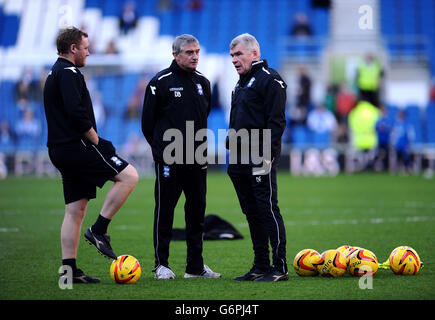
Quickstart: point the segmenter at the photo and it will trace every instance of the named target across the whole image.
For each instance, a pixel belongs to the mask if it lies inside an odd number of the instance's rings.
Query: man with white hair
[[[232,94],[232,99],[228,140],[227,146],[230,150],[230,158],[237,156],[236,163],[229,162],[228,173],[233,183],[243,212],[246,216],[250,230],[254,253],[254,263],[250,271],[234,279],[240,281],[280,281],[289,280],[286,259],[286,235],[283,220],[278,206],[277,191],[276,171],[281,149],[281,138],[286,124],[285,115],[286,91],[287,86],[278,73],[273,69],[268,67],[267,60],[260,60],[260,47],[255,37],[249,34],[242,34],[232,40],[230,47],[230,54],[235,68],[240,77]],[[245,142],[237,140],[233,132],[241,132],[240,130],[250,133],[248,143],[251,150],[248,156],[248,161],[242,161],[245,155],[243,149]],[[253,147],[263,151],[262,156],[262,163],[255,163],[252,154]],[[252,130],[260,130],[263,134],[263,139],[256,140]],[[269,250],[269,239],[272,250],[273,263],[270,267]],[[270,132],[269,141],[267,141],[265,132]]]

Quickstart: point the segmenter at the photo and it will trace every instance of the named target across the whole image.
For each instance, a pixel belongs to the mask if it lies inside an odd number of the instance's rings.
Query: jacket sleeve
[[[157,88],[157,81],[153,78],[148,84],[146,88],[144,99],[142,115],[142,131],[148,143],[152,145],[153,138],[157,112],[158,102],[159,88]]]
[[[80,133],[84,133],[93,127],[93,125],[88,112],[82,102],[82,97],[83,87],[85,84],[81,74],[74,68],[68,68],[62,70],[59,74],[59,84],[62,97],[65,106],[69,124],[73,129]]]
[[[206,81],[207,85],[208,102],[208,105],[207,116],[209,116],[211,110],[211,106],[212,102],[211,99],[212,95],[211,90],[211,85],[209,81],[208,80]]]
[[[285,114],[286,96],[286,90],[287,86],[283,80],[278,76],[273,76],[268,79],[269,80],[266,86],[265,102],[266,112],[266,129],[271,129],[271,156],[273,158],[279,155],[281,147],[281,140],[286,124]]]

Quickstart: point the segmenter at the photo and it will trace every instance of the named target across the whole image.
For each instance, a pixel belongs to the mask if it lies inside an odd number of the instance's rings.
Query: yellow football
[[[378,264],[378,260],[376,256],[372,251],[365,249],[359,249],[350,255],[347,270],[350,274],[355,276],[370,275],[375,275],[377,271],[379,266]]]
[[[131,284],[136,283],[139,279],[141,275],[141,267],[139,261],[134,257],[130,255],[122,255],[112,262],[110,269],[110,275],[113,281],[120,284],[127,284],[125,283]]]
[[[406,246],[401,246],[394,249],[389,256],[390,268],[395,274],[400,275],[416,275],[421,268],[422,263],[420,258],[416,251],[412,247]]]
[[[304,249],[295,255],[293,264],[295,272],[300,276],[317,276],[318,272],[315,264],[312,263],[318,263],[321,259],[320,255],[316,250],[312,249]]]
[[[330,249],[323,252],[321,256],[321,261],[317,265],[317,269],[319,273],[323,276],[328,277],[332,276],[333,277],[340,277],[344,275],[346,271],[347,266],[346,261],[343,256],[338,250],[334,249]]]

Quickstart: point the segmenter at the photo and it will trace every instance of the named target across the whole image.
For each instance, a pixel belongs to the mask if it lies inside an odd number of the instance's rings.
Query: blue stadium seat
[[[419,20],[420,24],[420,30],[425,33],[430,34],[435,34],[435,3],[431,0],[421,0],[420,2],[419,0],[420,7],[419,5],[420,15],[421,19]]]
[[[3,27],[4,19],[5,19],[3,11],[3,7],[0,3],[0,30],[4,30]],[[0,33],[0,47],[2,44],[2,36]]]
[[[86,0],[85,3],[85,8],[102,8],[101,4],[103,3],[99,0]]]
[[[221,109],[212,109],[208,117],[207,123],[208,129],[212,130],[214,132],[216,139],[218,136],[218,129],[228,129],[228,124],[225,116],[225,112]]]
[[[124,106],[120,106],[119,102],[120,94],[119,90],[120,86],[119,76],[108,75],[100,78],[99,82],[100,84],[100,89],[103,99],[103,103],[106,108],[108,108],[110,112],[116,112],[120,108],[124,108]]]
[[[20,20],[19,16],[15,15],[5,15],[3,14],[1,18],[2,22],[2,25],[0,31],[1,32],[0,37],[0,46],[3,47],[11,47],[15,45],[17,40],[20,21]]]
[[[394,122],[397,117],[398,111],[399,113],[399,108],[396,106],[390,105],[386,105],[387,111],[388,112],[387,115],[389,119],[393,122]]]
[[[380,5],[381,30],[386,39],[387,47],[392,58],[419,59],[427,59],[430,63],[431,73],[435,76],[435,51],[432,44],[435,37],[435,2],[431,0],[381,0]],[[401,36],[403,36],[403,43]]]
[[[103,1],[102,12],[103,16],[113,16],[118,17],[122,12],[122,10],[124,5],[124,1],[117,0],[115,1]]]
[[[309,131],[306,126],[300,125],[295,125],[291,127],[291,142],[292,146],[297,147],[304,147],[312,143],[311,139],[311,135]]]
[[[330,147],[331,142],[331,133],[329,132],[325,132],[321,133],[313,131],[311,131],[310,135],[311,133],[312,142],[316,147],[321,149]]]
[[[127,104],[130,97],[131,97],[135,90],[137,85],[140,78],[140,74],[138,73],[127,73],[123,75],[122,76],[120,80],[121,84],[121,90],[119,100],[119,106],[121,106],[125,107]]]
[[[432,103],[429,103],[426,109],[424,123],[426,138],[425,137],[425,142],[433,144],[435,144],[435,102],[430,102]]]
[[[127,119],[129,120],[124,120],[123,123],[124,132],[123,137],[125,140],[129,135],[129,134],[134,132],[139,133],[143,132],[142,131],[141,126],[141,120],[139,119]],[[125,141],[126,140],[122,141],[125,142]]]
[[[15,88],[15,82],[11,81],[2,81],[0,84],[0,99],[2,106],[0,109],[0,116],[5,119],[7,119],[11,122],[15,122],[19,117],[19,110],[16,105],[14,94]]]
[[[136,6],[137,12],[139,16],[157,16],[157,1],[153,0],[148,0],[146,1],[138,1],[136,2]]]
[[[103,128],[99,129],[99,135],[100,133],[103,138],[105,137],[109,140],[114,144],[114,146],[118,148],[123,140],[122,137],[124,133],[124,131],[119,129],[122,128],[122,119],[118,116],[110,115],[110,113],[107,117],[106,122]]]

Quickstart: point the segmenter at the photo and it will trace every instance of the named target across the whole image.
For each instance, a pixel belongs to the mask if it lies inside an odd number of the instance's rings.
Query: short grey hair
[[[199,41],[193,36],[189,34],[184,34],[176,37],[172,45],[172,49],[173,53],[177,54],[181,52],[186,44],[189,43],[194,43],[199,44]]]
[[[244,33],[236,37],[231,41],[230,46],[230,50],[240,44],[246,49],[251,51],[256,50],[258,51],[258,55],[261,56],[260,50],[260,46],[258,42],[255,37],[248,33]]]

